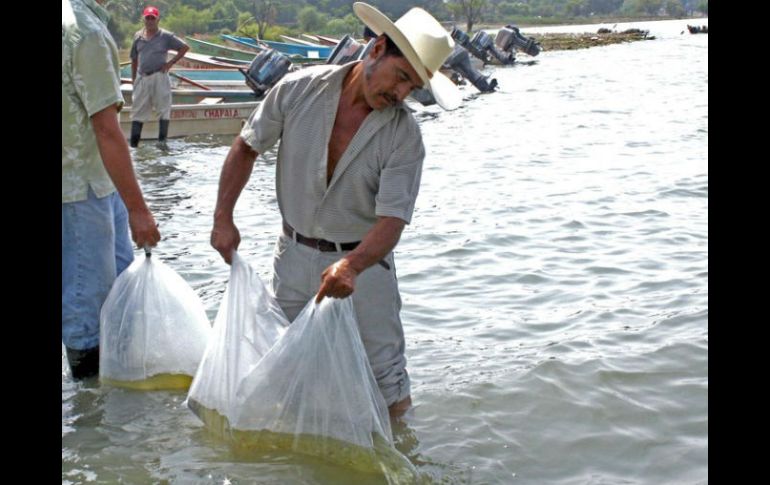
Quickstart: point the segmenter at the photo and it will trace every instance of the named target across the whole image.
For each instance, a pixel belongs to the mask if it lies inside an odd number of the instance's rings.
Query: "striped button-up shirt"
[[[242,129],[240,136],[258,153],[263,153],[281,139],[278,154],[276,185],[279,208],[282,216],[297,232],[306,236],[338,242],[360,241],[376,222],[378,216],[392,216],[410,222],[419,186],[425,150],[417,122],[403,103],[369,113],[337,163],[332,177],[327,186],[328,145],[336,115],[344,78],[355,63],[342,66],[326,65],[309,67],[285,76],[269,93]]]
[[[92,0],[71,0],[62,5],[62,203],[86,200],[89,185],[100,199],[116,190],[105,169],[98,148],[90,117],[105,108],[117,104],[119,108],[123,106],[123,98],[120,90],[118,49],[107,29],[109,14]]]

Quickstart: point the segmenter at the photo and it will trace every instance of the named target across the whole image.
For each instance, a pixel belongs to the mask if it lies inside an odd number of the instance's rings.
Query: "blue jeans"
[[[116,191],[100,200],[89,187],[87,200],[62,204],[62,340],[66,347],[77,350],[91,349],[99,345],[99,322],[100,310],[116,277],[132,262],[134,257],[132,243],[129,235],[128,214],[125,205]]]

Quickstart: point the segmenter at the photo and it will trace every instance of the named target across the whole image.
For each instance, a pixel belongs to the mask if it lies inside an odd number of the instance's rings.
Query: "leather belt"
[[[284,220],[283,225],[283,231],[286,236],[293,239],[297,242],[313,248],[323,252],[334,252],[349,251],[355,249],[360,243],[360,241],[356,242],[342,243],[337,243],[322,239],[309,238],[298,233],[289,225]]]
[[[334,252],[349,251],[355,249],[360,243],[360,241],[344,243],[337,243],[322,239],[310,238],[302,235],[297,232],[287,223],[283,220],[283,233],[288,237],[302,244],[318,250],[322,252]],[[390,270],[390,266],[385,260],[381,260],[377,263],[387,270]]]

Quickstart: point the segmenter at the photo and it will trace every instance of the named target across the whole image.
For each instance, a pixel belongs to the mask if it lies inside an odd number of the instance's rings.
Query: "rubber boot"
[[[160,119],[159,122],[159,133],[158,138],[159,142],[164,143],[167,138],[170,120]]]
[[[132,121],[131,127],[130,146],[132,147],[136,147],[138,146],[141,135],[143,124],[142,122]]]
[[[66,352],[72,375],[74,380],[81,380],[90,377],[97,376],[99,372],[99,346],[90,349],[80,350],[72,349],[67,347]]]

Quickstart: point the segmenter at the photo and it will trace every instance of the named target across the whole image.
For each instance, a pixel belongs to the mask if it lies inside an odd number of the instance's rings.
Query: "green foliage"
[[[363,30],[363,23],[353,14],[348,14],[342,19],[333,19],[329,21],[320,33],[328,35],[344,36],[344,35],[349,34],[355,38],[359,38],[362,34]]]
[[[667,15],[677,17],[683,17],[685,14],[685,9],[681,1],[682,0],[666,0],[664,6]]]
[[[510,18],[516,16],[527,16],[531,15],[531,8],[529,4],[520,1],[518,2],[501,2],[497,7],[499,14],[506,18]]]
[[[446,8],[453,14],[455,21],[465,20],[466,24],[466,32],[471,34],[474,24],[475,24],[482,20],[482,14],[487,4],[487,0],[451,0],[446,3]]]
[[[284,26],[276,25],[272,25],[267,27],[264,34],[263,39],[282,42],[286,41],[280,37],[282,35],[295,36],[299,35],[298,34],[297,30]]]
[[[239,25],[235,32],[236,35],[241,36],[250,37],[255,39],[259,39],[259,29],[256,23],[252,22],[244,22]]]
[[[306,6],[299,11],[297,19],[300,31],[307,32],[315,32],[321,30],[327,23],[327,19],[325,15],[320,13],[314,6]]]
[[[334,36],[349,34],[360,36],[364,26],[352,12],[352,0],[105,0],[103,4],[111,14],[109,29],[119,46],[123,48],[130,47],[135,32],[143,28],[141,13],[148,4],[157,6],[161,12],[160,26],[177,34],[233,32],[258,37],[261,26],[266,39],[275,38],[281,34],[292,35],[292,30],[322,33]],[[708,15],[708,0],[364,0],[383,12],[394,21],[412,7],[424,8],[440,21],[465,23],[468,33],[480,22],[538,24],[592,16],[656,16],[662,14],[680,17],[698,11]]]
[[[589,12],[599,15],[605,14],[609,14],[617,12],[623,4],[623,0],[588,0],[588,6]]]
[[[625,1],[621,9],[625,12],[634,15],[639,15],[654,16],[658,14],[663,4],[663,0],[625,0]]]
[[[589,14],[589,9],[588,0],[569,0],[565,6],[565,13],[569,16],[583,16]]]
[[[213,13],[209,9],[197,10],[183,5],[178,7],[170,14],[165,18],[162,27],[173,32],[178,36],[189,35],[195,33],[204,33],[209,31],[210,24],[212,24],[214,19]]]
[[[239,12],[233,0],[223,0],[215,2],[211,10],[213,16],[213,20],[210,27],[214,30],[218,29],[223,30],[228,30],[237,29],[239,17]]]

